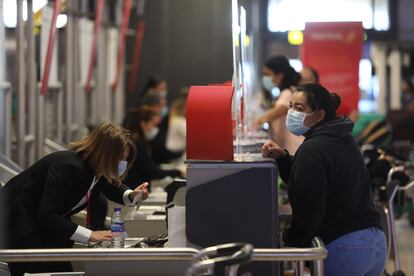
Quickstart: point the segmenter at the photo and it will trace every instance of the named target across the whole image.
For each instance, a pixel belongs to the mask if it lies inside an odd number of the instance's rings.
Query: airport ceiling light
[[[289,31],[288,34],[288,42],[292,45],[302,45],[303,41],[303,32],[301,31]]]
[[[17,25],[17,8],[16,0],[3,0],[3,21],[5,26],[9,28],[15,28]],[[33,0],[33,12],[35,13],[42,9],[43,7],[47,5],[48,1],[46,0]],[[27,20],[27,1],[25,0],[23,2],[23,20]],[[21,1],[22,0],[17,0],[17,1]]]

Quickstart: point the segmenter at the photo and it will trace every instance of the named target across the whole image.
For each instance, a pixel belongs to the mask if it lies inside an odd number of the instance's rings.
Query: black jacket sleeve
[[[118,186],[115,185],[108,182],[104,179],[102,180],[103,182],[101,188],[102,186],[102,192],[105,196],[107,198],[110,200],[120,204],[124,205],[123,196],[124,192],[129,189],[126,185],[122,184]]]
[[[76,224],[65,218],[61,215],[66,212],[63,199],[68,195],[71,188],[71,181],[76,182],[76,177],[74,180],[74,174],[69,166],[62,164],[58,164],[50,167],[47,172],[44,188],[41,198],[38,213],[39,225],[40,229],[46,233],[51,233],[52,236],[60,239],[69,240],[77,228]]]
[[[276,159],[276,161],[278,165],[279,172],[282,179],[285,183],[288,183],[293,160],[293,157],[289,155],[289,154],[286,150],[287,154],[286,155],[280,158]]]
[[[309,247],[311,240],[315,237],[316,233],[322,222],[325,214],[325,208],[327,189],[327,176],[323,161],[315,152],[308,148],[302,148],[300,152],[296,154],[294,166],[289,185],[289,196],[291,203],[293,215],[292,222],[287,234],[287,242],[289,246],[302,247]]]

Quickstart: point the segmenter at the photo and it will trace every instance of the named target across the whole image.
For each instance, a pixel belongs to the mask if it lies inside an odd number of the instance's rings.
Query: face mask
[[[167,97],[167,91],[165,90],[161,90],[163,91],[152,91],[148,92],[148,94],[158,96],[156,97],[165,98]]]
[[[123,175],[126,171],[128,163],[127,161],[121,160],[120,162],[119,160],[118,169],[118,174],[119,176]]]
[[[163,98],[166,98],[167,96],[167,91],[165,90],[158,92],[158,95]]]
[[[149,140],[153,140],[155,138],[159,131],[159,128],[157,127],[153,127],[155,128],[152,128],[150,132],[146,133],[145,135],[148,141]]]
[[[264,88],[268,91],[272,91],[273,88],[277,86],[273,83],[273,82],[271,77],[269,76],[263,76],[262,79],[262,84]]]
[[[169,111],[168,106],[167,108],[166,106],[162,108],[160,115],[162,118],[165,118],[167,115]]]
[[[305,126],[304,123],[307,114],[303,112],[299,112],[292,109],[291,108],[288,112],[286,120],[286,126],[289,131],[293,134],[299,136],[304,134],[311,128]]]

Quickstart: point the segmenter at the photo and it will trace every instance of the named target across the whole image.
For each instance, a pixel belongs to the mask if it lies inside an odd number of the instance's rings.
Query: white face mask
[[[118,166],[118,174],[119,176],[123,175],[126,171],[128,164],[128,162],[124,160],[120,160]]]
[[[166,98],[167,96],[167,91],[165,90],[158,92],[158,95],[163,98]]]
[[[148,141],[149,139],[149,141],[154,139],[157,135],[159,131],[159,128],[157,127],[152,128],[148,133],[145,133],[145,135],[147,139]]]
[[[169,111],[169,108],[166,106],[162,108],[160,115],[162,118],[165,118],[167,115]]]
[[[289,131],[290,132],[295,135],[300,136],[304,134],[309,130],[310,130],[310,127],[306,127],[304,124],[304,121],[307,115],[311,114],[314,112],[307,114],[303,112],[299,112],[292,109],[289,109],[286,120],[286,126]]]
[[[271,76],[262,76],[262,84],[265,89],[270,92],[273,91],[271,90],[277,86],[274,84]]]

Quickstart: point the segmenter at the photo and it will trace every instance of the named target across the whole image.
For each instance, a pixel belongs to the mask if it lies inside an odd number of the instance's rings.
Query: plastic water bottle
[[[123,248],[124,246],[125,232],[125,224],[123,219],[121,215],[121,208],[114,208],[114,213],[112,217],[111,224],[111,233],[112,235],[111,240],[111,244],[113,248]]]

